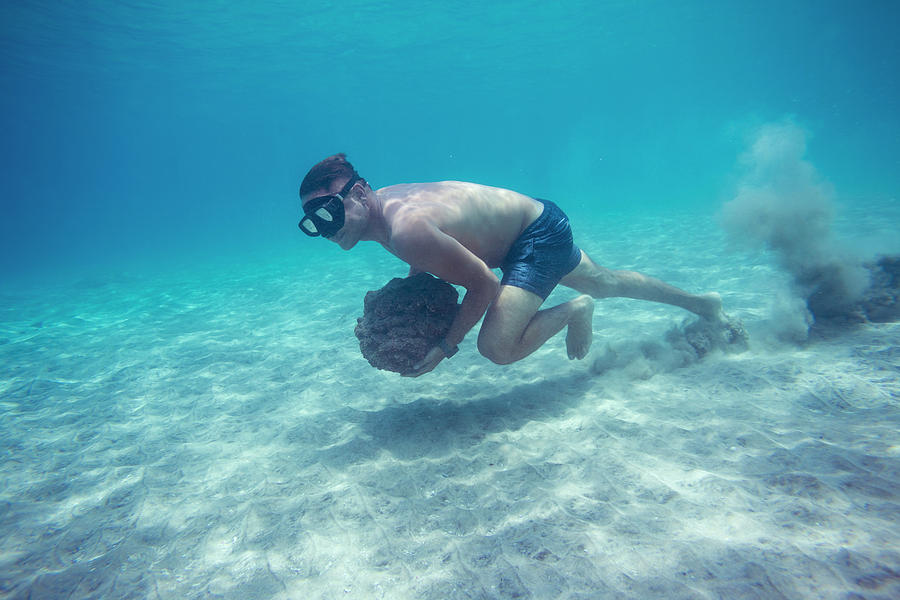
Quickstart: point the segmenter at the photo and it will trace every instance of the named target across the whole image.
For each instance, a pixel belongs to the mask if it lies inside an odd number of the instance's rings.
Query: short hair
[[[346,180],[358,175],[353,166],[347,161],[345,153],[338,153],[322,160],[311,168],[303,179],[299,191],[301,198],[317,190],[330,190],[334,181],[339,179]]]

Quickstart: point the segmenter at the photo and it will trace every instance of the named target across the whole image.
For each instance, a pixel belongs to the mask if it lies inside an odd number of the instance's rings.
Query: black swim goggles
[[[336,234],[344,225],[345,215],[344,199],[356,183],[364,180],[355,173],[339,193],[316,197],[307,202],[303,207],[305,215],[298,224],[299,229],[311,237],[320,236],[329,238]]]

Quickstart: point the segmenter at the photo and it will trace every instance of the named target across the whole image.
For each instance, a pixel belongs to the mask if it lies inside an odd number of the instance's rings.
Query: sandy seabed
[[[613,268],[636,268],[693,291],[718,290],[728,311],[744,320],[751,334],[750,350],[676,365],[663,339],[686,315],[672,308],[625,300],[602,301],[595,312],[595,346],[586,362],[569,362],[561,335],[521,363],[501,368],[478,356],[471,333],[457,356],[415,381],[372,369],[361,356],[352,332],[364,293],[405,272],[402,265],[372,249],[346,255],[324,250],[322,263],[294,259],[204,271],[110,278],[3,294],[0,308],[0,598],[419,598],[898,598],[900,590],[900,324],[867,324],[814,337],[802,345],[777,344],[768,336],[770,303],[786,283],[767,257],[728,249],[713,223],[631,219],[575,233],[594,259]],[[613,369],[598,369],[598,357],[610,353],[634,356]],[[572,296],[557,290],[550,304]]]

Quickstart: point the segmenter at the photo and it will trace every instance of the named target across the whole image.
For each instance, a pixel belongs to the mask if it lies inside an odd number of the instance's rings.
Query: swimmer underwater
[[[592,342],[592,317],[595,298],[625,297],[675,305],[716,323],[723,319],[719,294],[693,295],[644,274],[600,267],[575,245],[567,216],[555,204],[509,190],[471,183],[451,181],[395,185],[373,190],[341,153],[313,165],[305,177],[299,190],[304,214],[298,226],[307,235],[324,237],[348,251],[361,241],[375,241],[410,266],[409,275],[424,271],[467,290],[448,333],[407,376],[419,376],[432,370],[444,359],[454,355],[466,334],[484,317],[477,341],[478,352],[496,364],[509,364],[528,356],[565,327],[568,358],[584,359]],[[582,292],[577,298],[550,308],[539,308],[557,284]],[[502,270],[502,280],[493,273],[494,267]]]

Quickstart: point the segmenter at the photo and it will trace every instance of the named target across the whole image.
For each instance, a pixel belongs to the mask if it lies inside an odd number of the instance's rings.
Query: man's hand
[[[405,377],[417,377],[433,370],[441,360],[443,360],[446,356],[441,348],[436,346],[431,349],[421,361],[414,366],[412,371],[402,375]]]

